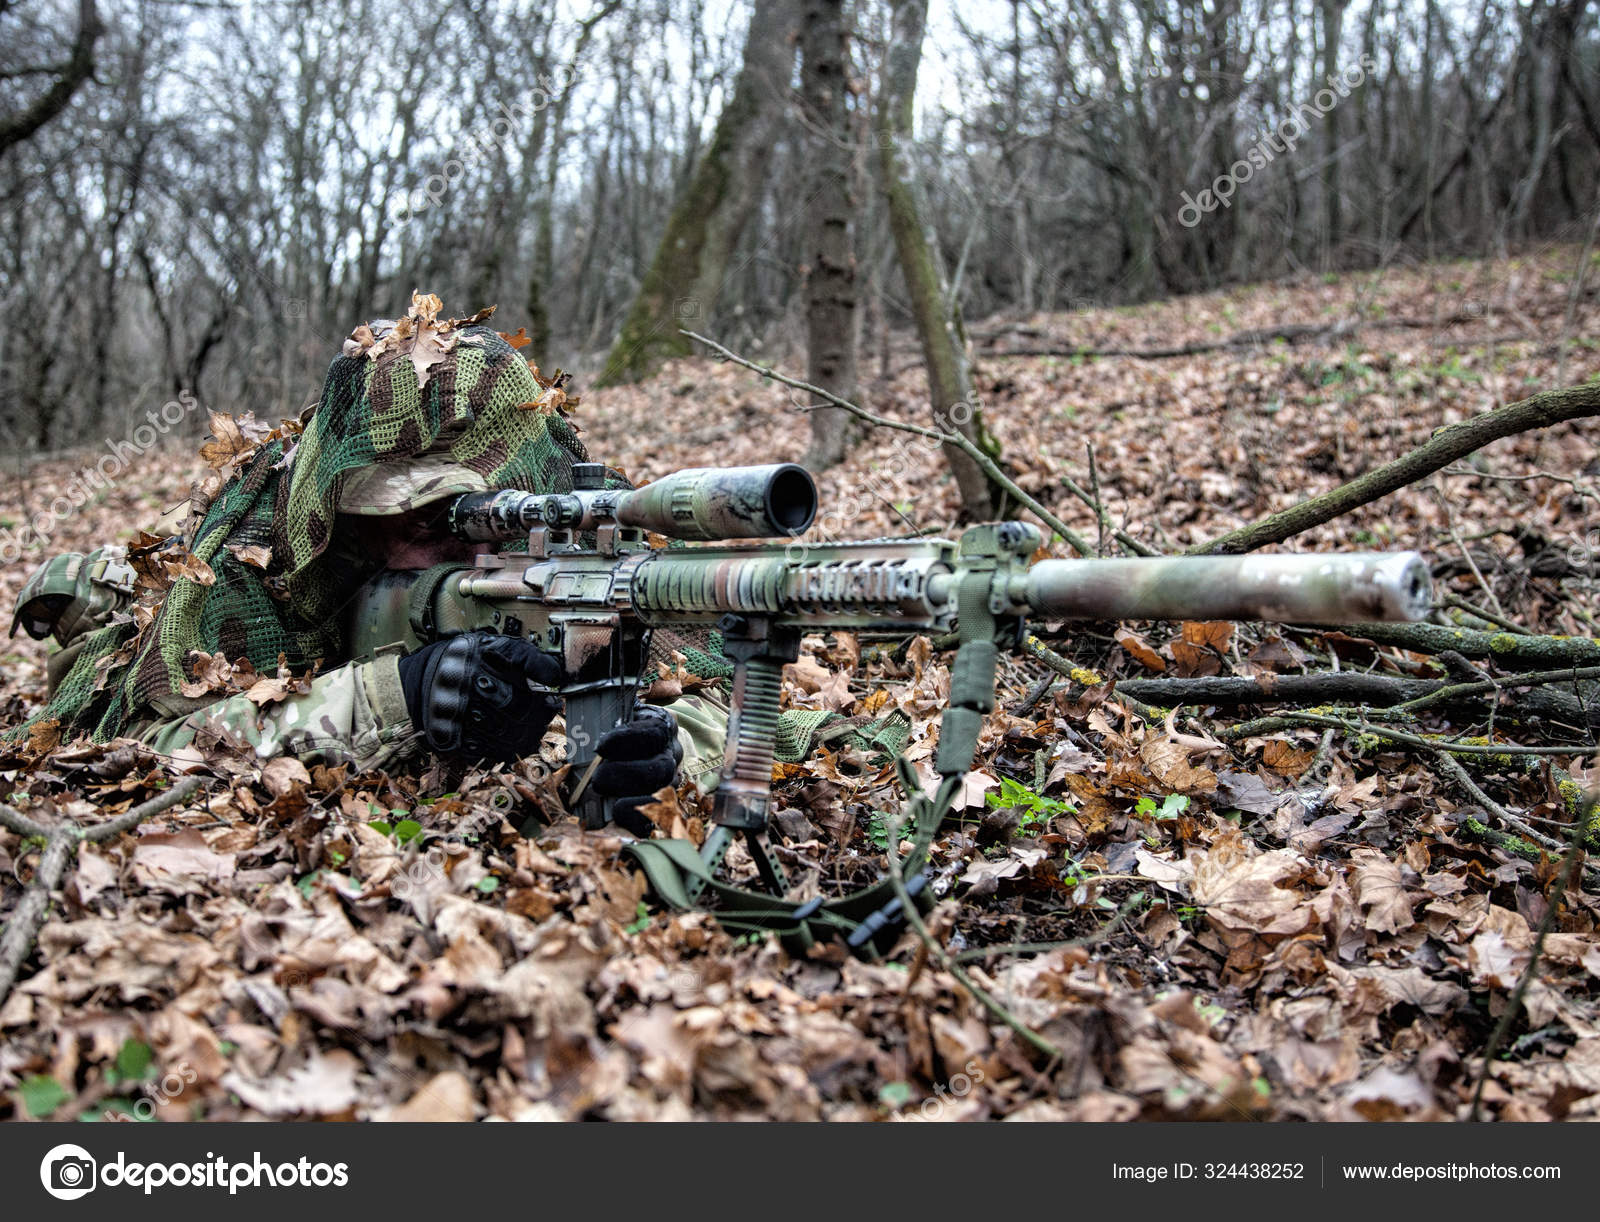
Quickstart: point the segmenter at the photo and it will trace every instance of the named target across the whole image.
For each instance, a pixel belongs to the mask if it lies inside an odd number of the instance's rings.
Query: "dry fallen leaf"
[[[331,1115],[345,1112],[354,1106],[359,1096],[357,1081],[360,1063],[354,1055],[341,1048],[325,1053],[314,1050],[303,1066],[262,1081],[253,1080],[238,1072],[224,1074],[221,1084],[250,1106],[268,1116]]]
[[[1281,775],[1292,778],[1298,776],[1308,768],[1315,757],[1315,752],[1311,750],[1299,750],[1283,740],[1270,740],[1262,747],[1262,762]]]
[[[1166,668],[1166,662],[1140,635],[1124,630],[1118,632],[1116,639],[1118,644],[1133,658],[1147,669],[1156,672],[1163,672]]]
[[[1374,849],[1352,851],[1353,870],[1352,883],[1359,906],[1366,910],[1365,923],[1367,929],[1381,933],[1396,933],[1413,925],[1411,902],[1406,893],[1399,866]]]
[[[391,1122],[467,1122],[474,1119],[476,1112],[472,1084],[466,1076],[456,1071],[446,1071],[436,1075],[423,1084],[405,1103],[377,1114],[374,1119]]]

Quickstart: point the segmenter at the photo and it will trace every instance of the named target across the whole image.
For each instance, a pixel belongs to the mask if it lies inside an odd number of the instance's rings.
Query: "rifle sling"
[[[719,898],[719,907],[711,914],[732,933],[773,932],[790,954],[800,958],[817,941],[838,939],[847,942],[858,956],[874,960],[887,953],[898,939],[900,922],[889,912],[898,894],[890,877],[836,899],[795,901],[718,881],[691,841],[678,839],[633,842],[624,850],[638,861],[658,899],[675,911],[691,911],[698,906],[689,889],[691,878]],[[933,797],[921,793],[915,771],[902,759],[897,761],[901,782],[913,796],[908,803],[914,829],[912,849],[898,867],[920,912],[929,911],[935,899],[930,890],[915,883],[933,838],[960,788],[960,776],[945,778]]]

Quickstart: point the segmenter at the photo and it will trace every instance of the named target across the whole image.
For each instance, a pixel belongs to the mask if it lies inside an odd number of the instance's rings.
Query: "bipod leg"
[[[732,841],[732,833],[726,826],[714,825],[708,832],[700,852],[701,859],[705,862],[708,874],[715,874],[721,864]],[[705,885],[704,880],[690,877],[687,881],[687,890],[691,901],[697,902]]]
[[[746,843],[764,885],[772,895],[782,898],[787,887],[787,879],[781,865],[769,851],[764,834],[750,828],[746,833]]]
[[[763,885],[772,895],[781,897],[787,888],[787,879],[785,871],[769,850],[764,833],[754,829],[745,829],[746,845],[756,866]],[[714,825],[708,833],[700,852],[701,859],[706,863],[709,873],[714,874],[721,866],[734,838],[734,830],[727,827]],[[692,878],[685,882],[690,898],[697,901],[705,885],[702,879]]]

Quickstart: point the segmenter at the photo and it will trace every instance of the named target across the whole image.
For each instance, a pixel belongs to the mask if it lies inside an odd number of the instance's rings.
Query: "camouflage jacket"
[[[146,720],[130,728],[131,735],[179,761],[201,762],[200,746],[224,741],[263,760],[289,754],[311,763],[348,763],[359,769],[385,767],[424,751],[421,735],[411,722],[400,683],[398,659],[421,643],[411,632],[406,607],[407,585],[393,580],[373,583],[352,604],[349,632],[351,659],[312,680],[308,690],[261,708],[242,694],[228,696],[179,717]],[[107,546],[85,555],[71,553],[53,558],[34,573],[20,595],[14,626],[24,626],[35,638],[50,634],[62,648],[47,663],[52,694],[88,634],[105,625],[132,600],[134,575],[122,547]],[[722,763],[729,711],[717,698],[685,695],[672,705],[684,754],[679,774],[706,789],[714,787]]]

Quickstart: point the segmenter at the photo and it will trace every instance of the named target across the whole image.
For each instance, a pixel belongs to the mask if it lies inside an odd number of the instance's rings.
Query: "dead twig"
[[[0,941],[0,1007],[5,1003],[48,912],[51,893],[60,885],[67,866],[81,843],[106,841],[138,825],[141,821],[177,804],[202,786],[200,777],[186,777],[164,792],[114,818],[88,829],[69,824],[47,827],[0,804],[0,825],[27,836],[45,840],[43,853],[32,882],[7,923]]]
[[[916,933],[929,955],[976,1000],[995,1017],[1033,1047],[1051,1058],[1052,1064],[1059,1064],[1065,1057],[1058,1047],[1037,1033],[974,981],[951,957],[929,930],[906,887],[896,853],[892,850],[887,856],[887,874],[908,922]],[[890,817],[890,845],[897,844],[900,838],[900,819]]]
[[[1584,829],[1596,804],[1596,795],[1591,793],[1586,799],[1583,817],[1575,821],[1570,843],[1567,847],[1562,869],[1548,898],[1546,910],[1540,922],[1530,956],[1486,1045],[1468,1119],[1475,1123],[1480,1117],[1483,1092],[1494,1060],[1521,1008],[1524,997],[1540,961],[1546,938],[1553,926],[1565,894],[1572,882],[1583,854],[1581,843]]]
[[[908,432],[958,447],[976,463],[989,479],[1035,515],[1082,556],[1091,557],[1098,554],[1089,541],[1068,526],[1004,474],[985,451],[959,432],[950,432],[884,417],[818,387],[742,357],[713,340],[688,330],[681,333],[711,348],[726,359],[780,383],[810,393],[872,425]]]
[[[1498,821],[1511,828],[1527,840],[1548,850],[1560,853],[1563,848],[1561,842],[1543,834],[1496,802],[1479,786],[1457,759],[1441,751],[1433,753],[1435,760],[1449,778]]]

